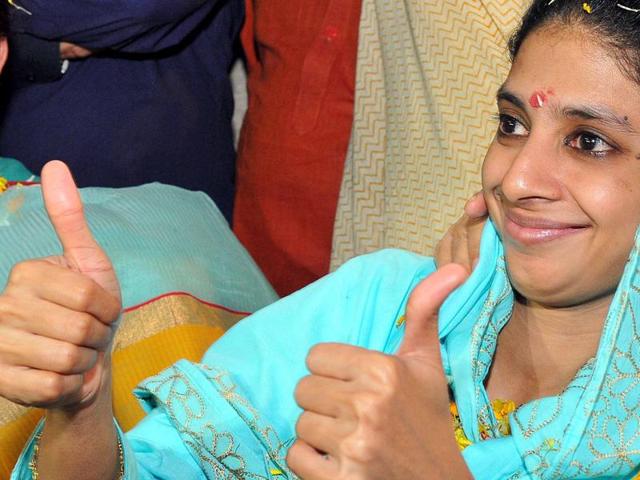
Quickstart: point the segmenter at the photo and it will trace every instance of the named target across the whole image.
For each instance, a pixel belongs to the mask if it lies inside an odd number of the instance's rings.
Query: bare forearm
[[[60,410],[52,410],[47,413],[45,425],[40,442],[37,464],[37,468],[42,478],[49,480],[80,478],[88,480],[112,480],[118,477],[121,462],[117,439],[117,435],[112,415],[111,396],[108,394],[96,399],[95,403],[79,412],[71,413]]]

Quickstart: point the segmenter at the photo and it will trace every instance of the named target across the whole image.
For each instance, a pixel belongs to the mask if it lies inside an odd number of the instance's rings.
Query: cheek
[[[491,191],[500,184],[503,177],[504,177],[506,161],[502,157],[499,146],[494,139],[488,150],[482,165],[482,184],[485,194]]]
[[[489,214],[495,223],[499,216],[498,213],[499,208],[497,200],[494,194],[496,188],[500,186],[508,170],[509,161],[501,150],[499,145],[494,141],[488,151],[482,166],[482,184],[484,197],[486,202]]]
[[[633,196],[634,192],[633,184],[629,181],[624,179],[619,179],[617,183],[618,187],[619,188],[624,191],[628,194]]]
[[[576,191],[576,198],[593,222],[596,234],[589,255],[590,261],[598,278],[594,279],[594,283],[600,282],[604,284],[609,283],[613,286],[617,285],[633,245],[637,228],[640,223],[640,188],[632,187],[633,183],[620,176],[609,181]],[[582,183],[583,187],[588,185],[587,181]]]
[[[587,182],[579,182],[578,185],[582,187],[575,190],[576,196],[586,212],[596,223],[605,226],[607,230],[616,231],[635,231],[637,226],[640,222],[640,188],[634,187],[632,182],[622,177],[618,177],[604,183],[592,183],[590,189]]]

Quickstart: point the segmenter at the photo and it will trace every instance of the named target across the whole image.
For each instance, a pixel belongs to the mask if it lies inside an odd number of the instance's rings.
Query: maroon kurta
[[[334,218],[352,123],[360,0],[247,0],[247,20],[242,36],[248,60],[249,106],[241,134],[237,164],[237,186],[234,216],[234,231],[280,294],[289,294],[328,272]]]

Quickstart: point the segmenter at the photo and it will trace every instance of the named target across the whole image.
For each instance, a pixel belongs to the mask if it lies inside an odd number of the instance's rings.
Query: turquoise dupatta
[[[476,478],[535,479],[602,478],[630,478],[638,469],[640,462],[640,325],[636,315],[639,303],[637,275],[638,263],[638,235],[609,311],[596,357],[584,366],[560,395],[536,400],[519,407],[510,418],[512,436],[500,438],[497,421],[490,406],[484,384],[496,347],[499,332],[509,319],[514,300],[514,295],[507,275],[502,246],[493,226],[490,222],[483,233],[481,260],[469,281],[452,296],[443,307],[440,318],[445,370],[449,376],[465,433],[474,444],[465,450],[464,455]],[[481,441],[478,421],[490,427],[493,439]]]

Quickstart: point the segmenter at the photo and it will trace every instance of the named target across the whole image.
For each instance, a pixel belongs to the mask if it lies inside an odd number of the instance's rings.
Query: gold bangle
[[[40,440],[42,435],[42,431],[35,436],[34,441],[34,450],[32,458],[29,464],[29,468],[31,472],[31,480],[39,480],[39,473],[37,467],[38,458],[39,454],[39,448]],[[117,480],[123,480],[125,472],[124,471],[124,451],[121,439],[120,439],[118,435],[117,443],[118,447],[119,461],[119,471],[118,475]]]

